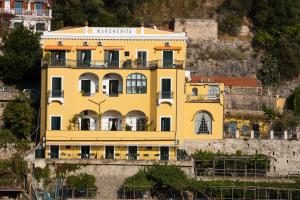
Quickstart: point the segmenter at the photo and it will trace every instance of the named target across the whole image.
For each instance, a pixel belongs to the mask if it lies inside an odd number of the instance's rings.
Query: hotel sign
[[[136,35],[136,29],[134,28],[112,28],[108,27],[106,28],[93,28],[93,34],[107,36],[121,36]]]

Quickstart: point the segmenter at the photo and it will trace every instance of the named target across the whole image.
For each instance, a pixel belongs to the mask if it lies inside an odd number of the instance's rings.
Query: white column
[[[284,131],[284,140],[287,140],[288,138],[288,132],[286,131]]]
[[[251,138],[254,139],[254,130],[251,130]]]
[[[273,129],[270,133],[270,139],[274,139],[274,132]]]
[[[240,137],[239,130],[236,130],[236,138],[238,139]]]

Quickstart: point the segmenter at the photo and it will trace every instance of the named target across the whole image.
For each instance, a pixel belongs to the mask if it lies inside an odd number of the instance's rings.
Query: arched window
[[[210,86],[208,91],[208,95],[211,96],[215,96],[219,95],[220,91],[218,86]]]
[[[198,89],[196,88],[192,88],[192,96],[197,96],[198,94]]]
[[[195,119],[195,133],[198,134],[211,134],[212,132],[212,119],[210,114],[206,112],[198,112]]]
[[[142,74],[136,73],[132,74],[130,74],[127,78],[126,85],[127,83],[127,93],[130,94],[137,94],[146,93],[147,91],[147,81],[146,77]]]

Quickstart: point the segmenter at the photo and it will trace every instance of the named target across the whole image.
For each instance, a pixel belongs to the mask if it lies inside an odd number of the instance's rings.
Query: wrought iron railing
[[[47,17],[51,17],[52,13],[51,10],[47,10],[41,9],[31,10],[15,8],[10,9],[0,8],[0,13],[4,13],[16,15],[28,16],[32,16],[43,17],[43,16]]]
[[[159,91],[158,94],[158,98],[161,99],[173,99],[173,91]]]
[[[81,68],[118,68],[129,69],[133,68],[142,69],[146,69],[167,68],[183,68],[183,61],[179,60],[175,60],[174,59],[173,64],[166,65],[163,60],[155,60],[146,62],[146,61],[121,60],[110,61],[100,60],[79,60],[59,59],[50,59],[49,61],[45,61],[45,64],[49,66],[56,67],[60,67]]]
[[[53,98],[63,98],[64,96],[64,91],[62,90],[49,90],[48,93],[48,97]]]
[[[199,94],[195,95],[191,94],[187,94],[186,98],[186,102],[220,102],[220,95],[216,94],[218,95]]]

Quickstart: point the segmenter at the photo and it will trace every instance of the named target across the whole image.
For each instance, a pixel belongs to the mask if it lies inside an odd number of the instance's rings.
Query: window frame
[[[172,117],[170,116],[161,116],[160,119],[160,131],[163,132],[171,132],[172,128]],[[167,118],[170,119],[170,130],[162,130],[162,120],[163,118]]]
[[[62,129],[62,115],[50,115],[50,128],[49,126],[50,130],[55,131],[63,130]],[[55,117],[59,117],[60,119],[60,129],[59,130],[53,129],[52,128],[52,118],[54,118]]]
[[[194,129],[195,127],[194,133],[197,135],[211,135],[213,131],[213,118],[211,114],[209,112],[205,111],[200,111],[196,113],[194,123]],[[202,119],[204,119],[207,127],[207,131],[199,132],[200,127],[202,124]],[[210,120],[208,123],[206,120],[206,116],[208,116]],[[201,114],[202,116],[202,117],[200,116]]]
[[[147,78],[144,74],[140,73],[131,73],[133,74],[129,74],[126,79],[126,93],[129,94],[147,94]],[[136,79],[132,78],[132,75],[136,75]],[[138,79],[137,76],[139,75],[142,77]],[[140,86],[138,86],[138,83],[140,83]],[[143,83],[145,83],[145,86],[143,86]],[[131,91],[129,93],[129,87]],[[128,82],[129,83],[130,81],[130,86],[129,86]],[[140,89],[138,90],[138,87]],[[139,91],[140,91],[141,92],[137,92]],[[133,84],[134,82],[134,86]],[[135,91],[134,89],[135,87]]]

